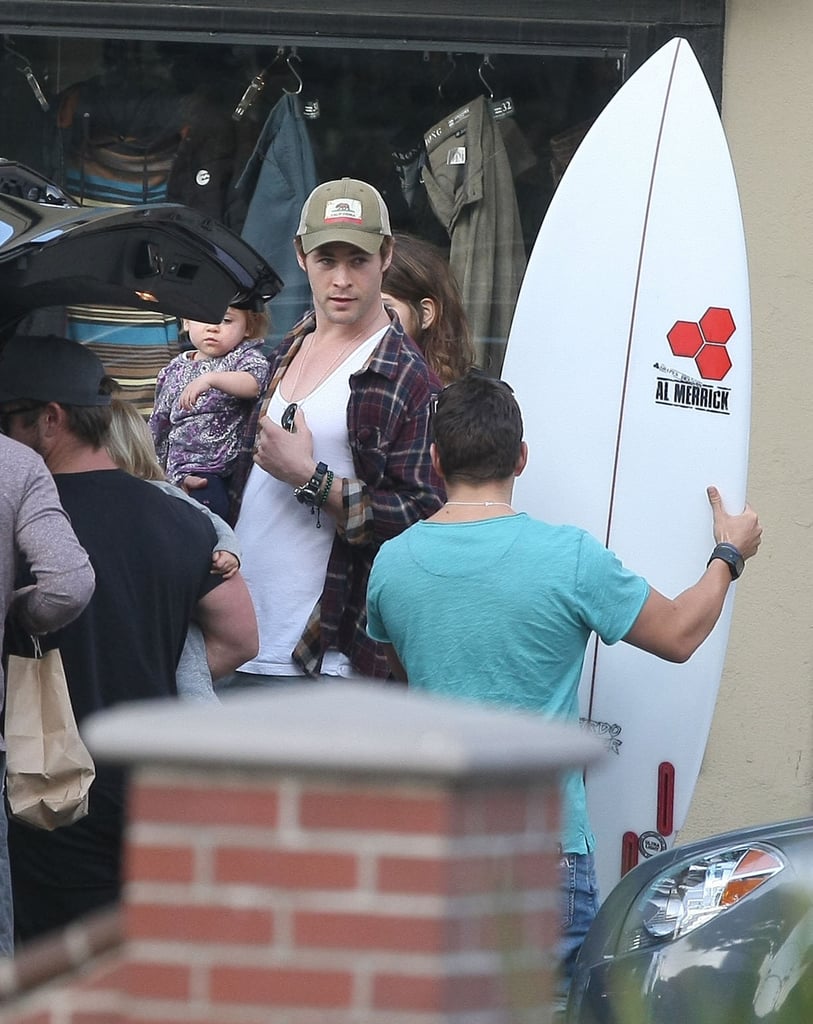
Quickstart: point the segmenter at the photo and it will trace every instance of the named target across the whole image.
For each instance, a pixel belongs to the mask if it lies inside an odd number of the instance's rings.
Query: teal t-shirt
[[[367,589],[368,633],[374,640],[393,644],[413,687],[446,696],[541,713],[559,719],[578,721],[578,685],[590,632],[596,632],[606,644],[614,644],[629,632],[649,594],[646,580],[626,569],[616,556],[585,531],[569,526],[553,526],[523,514],[452,525],[421,521],[383,545],[375,560]],[[565,852],[584,853],[593,849],[594,839],[588,823],[582,772],[572,772],[565,778],[562,842]]]

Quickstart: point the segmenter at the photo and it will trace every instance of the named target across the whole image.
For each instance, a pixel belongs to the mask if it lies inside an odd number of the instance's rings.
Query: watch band
[[[328,469],[327,464],[319,461],[313,474],[307,483],[294,489],[294,495],[301,504],[314,505],[317,500],[319,493],[321,487]]]
[[[728,564],[732,579],[735,580],[741,576],[744,569],[745,563],[742,555],[735,545],[728,543],[720,543],[715,546],[707,564],[707,568],[714,559],[720,559]]]

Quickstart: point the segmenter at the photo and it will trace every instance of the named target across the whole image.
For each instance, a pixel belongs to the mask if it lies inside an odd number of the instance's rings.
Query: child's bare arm
[[[217,550],[213,553],[212,564],[212,572],[222,575],[224,579],[229,579],[239,570],[240,563],[236,556],[229,551],[221,550]]]
[[[231,371],[211,372],[202,374],[184,388],[179,398],[179,406],[187,411],[192,408],[200,396],[210,389],[215,388],[234,397],[245,399],[257,398],[260,390],[257,379],[250,373],[246,371],[235,370]]]

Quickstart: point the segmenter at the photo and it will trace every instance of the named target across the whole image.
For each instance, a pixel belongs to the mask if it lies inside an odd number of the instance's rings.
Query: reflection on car
[[[604,902],[579,954],[566,1017],[568,1024],[805,1024],[813,1019],[813,817],[747,829],[680,846],[644,862],[623,877]]]

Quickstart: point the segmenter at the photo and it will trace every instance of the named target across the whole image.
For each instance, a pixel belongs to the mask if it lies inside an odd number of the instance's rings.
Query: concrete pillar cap
[[[224,696],[222,705],[159,701],[124,704],[89,717],[81,729],[94,757],[101,761],[144,764],[264,766],[271,769],[323,772],[346,771],[381,774],[387,772],[419,777],[517,777],[538,775],[586,765],[600,757],[604,749],[600,742],[574,725],[552,722],[535,713],[511,711],[478,704],[450,700],[375,681],[306,682]]]

